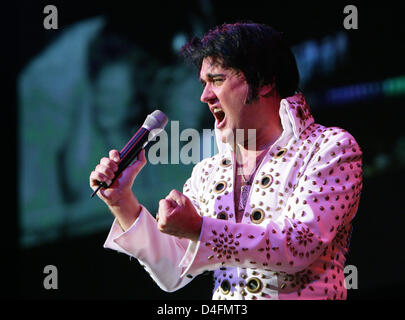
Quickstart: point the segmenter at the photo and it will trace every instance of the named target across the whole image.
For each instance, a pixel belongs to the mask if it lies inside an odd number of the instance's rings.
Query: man
[[[207,103],[216,120],[215,124],[220,153],[211,158],[204,159],[194,167],[192,174],[184,186],[183,193],[173,189],[165,199],[160,200],[156,219],[138,202],[131,189],[134,179],[146,162],[144,151],[140,156],[109,189],[102,189],[99,193],[116,218],[104,246],[137,258],[160,287],[167,291],[178,290],[201,272],[214,270],[215,283],[212,299],[346,299],[346,293],[343,270],[351,231],[351,222],[357,210],[361,188],[361,150],[352,136],[346,131],[336,127],[328,128],[315,123],[302,94],[297,92],[298,73],[294,57],[281,34],[267,26],[251,23],[224,24],[199,39],[194,39],[183,48],[183,55],[196,64],[203,87],[201,101]],[[108,158],[103,158],[90,176],[90,184],[93,189],[97,187],[97,181],[107,181],[113,178],[119,156],[117,150],[111,150]]]

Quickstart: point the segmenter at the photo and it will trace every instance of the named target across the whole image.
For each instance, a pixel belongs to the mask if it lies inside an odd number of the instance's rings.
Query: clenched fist
[[[160,200],[158,213],[156,217],[158,228],[161,232],[183,238],[187,238],[191,240],[197,241],[200,235],[202,223],[202,217],[197,212],[190,199],[177,190],[172,190],[165,199]]]

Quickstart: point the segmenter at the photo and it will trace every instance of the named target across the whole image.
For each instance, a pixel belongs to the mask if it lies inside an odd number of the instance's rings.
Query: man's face
[[[249,90],[248,85],[242,73],[238,73],[232,69],[225,69],[218,63],[213,64],[211,58],[204,58],[200,72],[200,79],[204,87],[203,92],[200,98],[202,102],[207,103],[216,120],[215,126],[221,132],[221,142],[231,142],[232,137],[236,137],[236,129],[244,129],[246,134],[248,129],[255,128],[256,119],[261,116],[255,110],[254,104],[246,105],[246,101]]]

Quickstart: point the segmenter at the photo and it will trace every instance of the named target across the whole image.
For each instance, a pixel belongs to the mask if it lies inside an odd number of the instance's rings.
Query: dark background
[[[226,22],[249,20],[268,24],[285,33],[292,46],[308,39],[319,39],[343,29],[343,7],[348,4],[356,4],[359,15],[359,29],[347,31],[350,38],[350,54],[348,62],[331,75],[314,77],[303,92],[318,92],[330,88],[371,81],[377,81],[404,75],[405,37],[403,17],[405,7],[397,2],[317,2],[311,3],[307,1],[275,4],[271,1],[250,1],[238,2],[229,1],[187,1],[183,2],[167,1],[162,2],[150,1],[129,5],[119,2],[51,1],[19,1],[13,13],[18,12],[18,36],[11,39],[17,42],[16,50],[10,48],[16,62],[15,69],[11,70],[14,78],[31,59],[56,38],[63,27],[78,21],[98,15],[105,15],[116,32],[124,34],[141,46],[151,55],[169,64],[176,59],[171,50],[171,37],[180,30],[192,35],[192,19],[201,19],[210,27]],[[379,155],[384,154],[390,159],[389,164],[364,178],[364,185],[359,210],[355,218],[351,247],[347,263],[358,267],[358,290],[348,290],[348,299],[353,300],[404,298],[404,234],[405,212],[403,200],[405,171],[403,162],[396,160],[394,153],[398,148],[398,139],[405,136],[403,124],[404,117],[405,97],[404,93],[392,97],[380,96],[366,100],[329,107],[313,108],[316,122],[329,126],[338,126],[346,129],[356,138],[364,153],[363,165],[373,168]],[[201,275],[186,287],[174,293],[165,293],[158,288],[135,260],[102,247],[109,230],[81,237],[61,239],[54,242],[26,249],[18,247],[18,203],[16,198],[16,215],[8,213],[3,227],[7,229],[4,258],[7,266],[3,276],[3,283],[10,284],[11,289],[1,291],[4,296],[28,299],[211,299],[212,277]],[[46,4],[57,5],[59,16],[59,30],[45,30],[42,24],[44,16],[43,9]],[[43,285],[43,268],[50,263],[58,267],[58,290],[44,290]],[[17,123],[18,111],[11,105],[17,100],[13,98],[6,112],[11,118],[2,128],[8,131]]]

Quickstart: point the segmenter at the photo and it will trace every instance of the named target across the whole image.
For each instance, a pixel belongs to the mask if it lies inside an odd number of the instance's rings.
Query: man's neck
[[[235,154],[237,162],[241,164],[245,163],[250,160],[258,158],[262,153],[267,151],[274,142],[278,139],[281,134],[281,128],[277,128],[276,130],[265,130],[268,132],[260,132],[259,130],[255,130],[257,135],[253,141],[248,139],[242,143],[236,143]]]
[[[237,149],[241,160],[252,158],[260,156],[261,153],[269,148],[280,136],[283,130],[279,113],[281,99],[278,95],[274,94],[266,98],[261,97],[255,111],[262,116],[256,119],[259,121],[255,123],[253,129],[255,129],[254,134],[249,133],[250,130],[245,130],[243,138],[244,141],[236,141],[236,145],[235,152]]]

